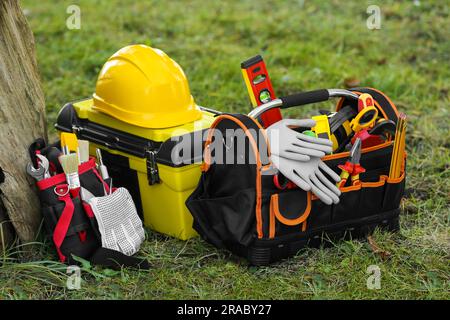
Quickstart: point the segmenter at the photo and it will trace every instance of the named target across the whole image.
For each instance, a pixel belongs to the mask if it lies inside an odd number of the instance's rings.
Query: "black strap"
[[[234,117],[242,122],[248,129],[253,129],[248,131],[252,134],[252,135],[259,149],[260,159],[262,164],[264,165],[268,163],[269,163],[268,151],[268,147],[263,138],[261,141],[262,137],[260,133],[260,127],[256,124],[255,120],[248,116],[243,114],[227,114]]]
[[[350,106],[346,106],[340,110],[331,118],[329,126],[330,126],[330,132],[333,134],[345,121],[349,120],[357,115],[357,112]]]
[[[93,255],[90,260],[93,264],[114,269],[119,269],[122,267],[131,267],[139,269],[146,270],[150,269],[150,265],[148,261],[144,259],[130,256],[128,256],[118,251],[100,247]]]
[[[44,139],[42,138],[38,138],[29,146],[28,150],[30,158],[32,162],[33,166],[37,168],[38,164],[37,162],[36,151],[39,150],[40,150],[46,147],[46,143]]]

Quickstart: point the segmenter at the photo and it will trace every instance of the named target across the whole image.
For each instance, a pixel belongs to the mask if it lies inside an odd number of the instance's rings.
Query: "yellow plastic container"
[[[214,111],[202,109],[202,116],[199,120],[174,127],[158,129],[151,129],[132,125],[111,117],[92,108],[93,104],[92,98],[65,105],[60,112],[55,127],[62,132],[73,132],[77,134],[78,138],[90,141],[90,152],[94,157],[96,148],[102,149],[102,156],[115,186],[123,186],[128,188],[135,201],[138,211],[141,211],[145,225],[155,231],[185,240],[197,235],[192,227],[193,219],[185,205],[185,201],[197,185],[200,176],[201,148],[188,159],[192,164],[174,162],[171,156],[176,142],[170,140],[174,137],[188,137],[197,143],[202,143],[203,132],[214,122]]]

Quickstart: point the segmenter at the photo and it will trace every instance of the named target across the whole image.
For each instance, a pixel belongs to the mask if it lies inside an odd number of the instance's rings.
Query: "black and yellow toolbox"
[[[75,132],[79,138],[90,141],[90,154],[95,156],[96,147],[101,149],[104,163],[108,168],[115,185],[126,187],[130,192],[146,226],[158,232],[185,240],[196,235],[192,227],[193,219],[185,205],[185,201],[197,185],[201,173],[200,166],[202,159],[202,134],[212,124],[216,112],[196,105],[190,93],[186,76],[180,66],[160,50],[141,45],[133,45],[121,49],[110,58],[103,67],[98,78],[95,94],[91,98],[67,104],[61,109],[55,127],[61,132]],[[184,155],[179,145],[187,142],[192,145],[193,153]]]
[[[400,115],[395,106],[388,97],[378,90],[370,88],[356,88],[350,91],[337,89],[325,89],[301,93],[273,100],[254,109],[249,115],[237,114],[225,114],[218,116],[212,125],[206,142],[203,171],[199,185],[186,203],[194,218],[194,227],[205,240],[220,248],[225,248],[248,259],[253,265],[264,265],[295,254],[300,249],[306,246],[317,246],[323,243],[323,239],[333,239],[345,237],[358,237],[370,234],[377,226],[396,231],[399,227],[400,202],[405,188],[405,154],[398,159],[398,171],[395,176],[390,173],[392,157],[397,142],[393,137],[379,144],[362,148],[360,162],[365,171],[360,173],[358,182],[341,188],[340,203],[327,205],[312,194],[297,187],[278,188],[274,179],[278,172],[274,171],[270,159],[270,147],[265,136],[257,133],[265,131],[257,119],[266,112],[275,108],[287,108],[324,101],[334,97],[340,97],[336,110],[347,108],[358,110],[358,97],[364,93],[372,96],[379,114],[386,121],[398,122]],[[245,157],[245,163],[238,165],[231,163],[212,161],[209,149],[218,130],[225,136],[226,130],[240,130],[245,132],[245,150],[249,150]],[[349,151],[341,151],[321,158],[330,168],[338,174],[350,155]],[[225,158],[232,158],[236,148],[230,148],[224,143],[222,152]]]

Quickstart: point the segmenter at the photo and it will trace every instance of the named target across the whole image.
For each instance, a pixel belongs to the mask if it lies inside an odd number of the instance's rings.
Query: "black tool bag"
[[[323,239],[339,239],[346,236],[359,237],[371,233],[377,226],[392,230],[399,229],[399,206],[404,190],[405,172],[397,179],[388,178],[393,145],[392,140],[376,146],[363,149],[360,162],[367,171],[360,174],[361,184],[341,188],[342,194],[337,205],[326,205],[309,192],[304,191],[296,187],[281,190],[274,183],[274,175],[270,161],[268,146],[264,134],[256,134],[264,130],[254,118],[240,114],[219,115],[211,127],[205,148],[205,161],[201,178],[198,186],[185,203],[194,217],[194,228],[205,240],[220,248],[225,248],[248,259],[253,265],[264,265],[293,255],[305,246],[318,246],[323,243]],[[247,153],[243,164],[223,164],[211,161],[211,144],[214,140],[214,130],[219,130],[225,138],[227,129],[243,129],[246,135],[245,141]],[[332,96],[340,96],[339,92],[330,93],[326,89],[280,98],[277,107],[284,108],[328,100]],[[397,122],[397,110],[387,97],[377,90],[368,88],[353,89],[354,93],[370,93],[374,98],[381,115],[387,119]],[[345,163],[349,156],[349,151],[325,156],[322,160],[339,175],[338,165]],[[213,150],[216,154],[220,151],[227,157],[236,159],[240,154],[224,139],[221,150]],[[343,95],[336,109],[349,105],[357,110],[357,99]],[[252,157],[257,161],[250,161]]]
[[[78,264],[74,256],[90,261],[94,264],[113,268],[122,266],[137,267],[143,269],[149,269],[148,261],[135,257],[127,256],[120,252],[101,247],[101,238],[96,220],[89,206],[81,200],[79,191],[69,190],[64,172],[55,175],[37,182],[46,233],[55,247],[60,261],[69,264]],[[110,184],[103,180],[96,168],[95,157],[79,165],[80,185],[97,197],[103,196],[105,192],[109,192]]]

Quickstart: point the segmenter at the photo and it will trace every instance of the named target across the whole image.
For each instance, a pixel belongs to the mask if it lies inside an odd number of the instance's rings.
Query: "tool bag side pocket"
[[[100,246],[100,240],[95,228],[95,218],[90,216],[86,213],[81,200],[78,196],[72,197],[69,191],[66,183],[64,174],[59,174],[37,182],[37,185],[40,191],[39,194],[46,233],[53,243],[57,252],[61,262],[74,263],[73,256],[77,256],[87,260],[91,257]],[[92,159],[88,162],[84,163],[79,166],[80,180],[82,185],[88,185],[92,193],[99,194],[103,194],[106,187],[101,179],[95,171],[95,160]]]
[[[399,178],[393,179],[387,178],[386,183],[386,190],[384,195],[383,204],[383,211],[390,211],[399,208],[401,200],[403,196],[405,188],[405,177],[406,175],[404,171]]]
[[[42,212],[45,226],[46,226],[47,235],[53,243],[57,252],[61,262],[66,262],[70,264],[74,263],[73,256],[77,256],[88,260],[94,252],[98,249],[100,243],[92,226],[90,219],[85,212],[81,201],[79,197],[72,198],[68,192],[67,194],[60,196],[56,199],[47,198],[47,203],[53,202],[53,204],[42,207]],[[67,188],[66,184],[55,186],[55,188]],[[41,198],[48,196],[48,191],[43,194],[41,192]]]
[[[248,245],[253,241],[253,237],[255,226],[255,221],[254,217],[256,196],[254,188],[247,188],[249,189],[240,190],[230,196],[223,197],[203,198],[196,198],[192,197],[188,198],[186,204],[194,218],[194,229],[201,234],[203,238],[209,241],[218,247],[223,248],[236,243],[243,245]]]
[[[338,204],[332,206],[332,222],[337,223],[360,218],[361,212],[358,210],[361,198],[361,184],[340,188],[341,192],[340,200]]]
[[[366,216],[368,216],[381,213],[383,210],[383,200],[386,190],[386,184],[387,176],[381,175],[378,181],[374,182],[361,182],[361,198],[358,211],[362,213]]]
[[[351,182],[349,185],[341,188],[340,203],[332,205],[332,224],[343,223],[356,223],[362,219],[381,214],[383,211],[383,199],[385,192],[387,175],[389,171],[389,166],[392,153],[392,144],[386,143],[382,145],[368,149],[364,149],[361,158],[361,165],[367,170],[359,175],[359,180],[353,186]],[[334,171],[339,172],[338,165],[344,163],[345,157],[339,157],[338,159],[336,154],[325,158],[332,158],[326,162]]]
[[[311,212],[311,193],[300,190],[293,190],[284,192],[272,194],[270,198],[269,221],[269,238],[272,239],[279,235],[283,235],[301,232],[306,230],[306,220],[309,216]]]

